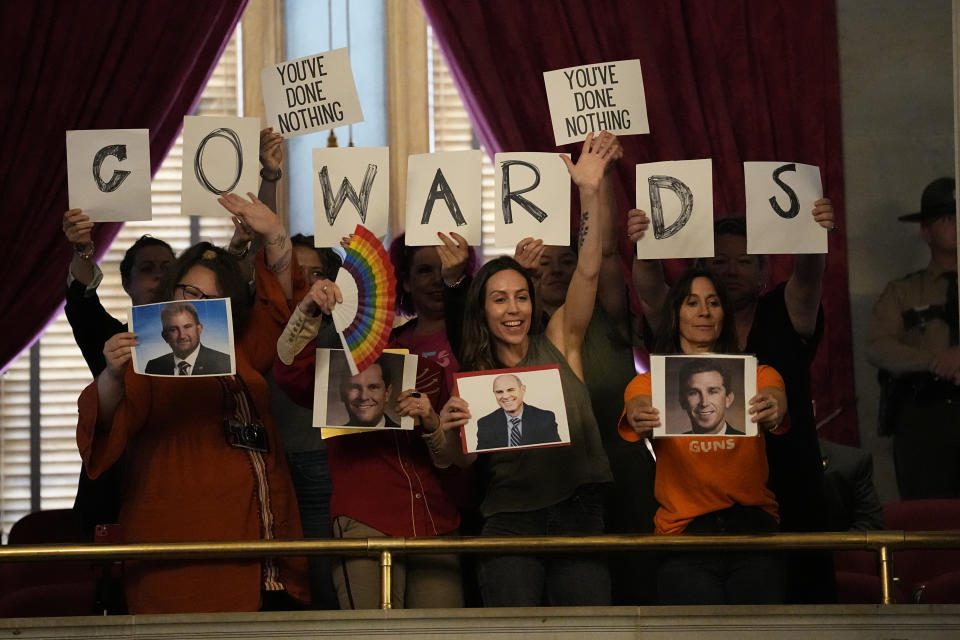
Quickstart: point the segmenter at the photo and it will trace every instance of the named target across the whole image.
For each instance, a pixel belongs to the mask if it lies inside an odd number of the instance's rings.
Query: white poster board
[[[526,237],[542,239],[546,245],[570,246],[570,176],[563,161],[558,154],[546,153],[524,152],[520,153],[496,153],[494,161],[496,195],[495,210],[496,247],[514,247],[518,241]]]
[[[408,157],[405,219],[405,245],[410,246],[429,246],[442,244],[437,232],[449,233],[453,231],[464,237],[470,245],[477,246],[481,244],[482,151],[477,150],[412,155]]]
[[[148,129],[117,129],[113,130],[75,130],[66,132],[69,208],[80,208],[94,222],[148,220],[152,218],[150,183],[151,178]]]
[[[234,193],[245,198],[247,193],[257,193],[259,181],[259,120],[254,118],[197,116],[185,116],[183,134],[182,199],[181,210],[183,215],[231,216],[229,212],[217,202],[218,198],[227,193]]]
[[[388,225],[390,179],[388,147],[346,147],[342,148],[313,148],[314,222],[314,237],[316,247],[338,247],[342,237],[352,234],[358,224],[363,225],[381,240],[386,236]]]
[[[713,224],[712,161],[708,159],[659,162],[636,165],[637,208],[647,212],[651,222],[650,226],[637,245],[637,257],[643,259],[654,259],[710,257],[714,255]]]
[[[748,401],[756,395],[756,357],[708,353],[695,355],[651,356],[651,381],[653,406],[660,412],[661,426],[653,430],[653,437],[680,436],[756,436],[758,424],[751,421]]]
[[[819,168],[811,165],[785,162],[744,162],[746,204],[747,250],[749,254],[811,254],[827,252],[827,229],[819,225],[812,217],[813,203],[822,197],[822,187]]]
[[[284,62],[263,68],[261,72],[261,81],[267,125],[285,138],[293,137],[363,121],[363,115],[350,62],[349,52],[345,47]]]
[[[634,59],[579,66],[544,72],[544,81],[557,146],[584,140],[588,133],[606,130],[616,135],[647,134],[649,130],[640,60]]]

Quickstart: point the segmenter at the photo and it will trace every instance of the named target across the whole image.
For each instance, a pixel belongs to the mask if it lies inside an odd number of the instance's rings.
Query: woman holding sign
[[[768,469],[763,434],[752,437],[707,436],[658,438],[653,442],[657,457],[655,494],[660,506],[655,517],[656,533],[667,535],[772,532],[778,529],[777,500],[767,487]],[[772,553],[712,552],[670,554],[661,558],[658,574],[658,593],[661,604],[773,604],[783,602],[785,595],[785,573],[782,558]],[[655,354],[738,353],[733,308],[719,279],[708,270],[689,269],[670,290],[664,303]],[[758,394],[748,401],[753,422],[775,435],[788,431],[787,404],[782,378],[772,367],[760,366],[757,370]],[[632,442],[651,436],[651,430],[661,426],[660,412],[652,406],[650,373],[638,375],[625,390],[625,408],[619,424],[620,436]],[[710,439],[709,446],[698,444]]]
[[[599,191],[607,165],[616,159],[616,139],[606,131],[598,136],[588,135],[577,163],[561,155],[581,196],[580,250],[576,269],[571,279],[565,303],[553,314],[543,334],[530,335],[534,317],[534,285],[527,271],[512,258],[500,257],[483,266],[468,289],[463,331],[462,368],[471,371],[553,364],[559,364],[571,440],[570,446],[482,454],[478,464],[485,476],[485,492],[481,510],[484,517],[483,535],[592,535],[604,532],[604,495],[612,479],[583,377],[581,346],[593,312],[601,263],[601,240],[597,220],[606,204]],[[609,567],[600,559],[581,556],[484,556],[478,565],[481,592],[485,606],[602,605],[610,603]],[[441,410],[440,419],[443,430],[458,429],[472,419],[467,401],[453,396]]]
[[[131,366],[131,348],[138,345],[137,336],[129,332],[116,333],[105,344],[106,368],[79,397],[78,447],[89,474],[95,478],[126,452],[127,463],[119,521],[125,542],[288,539],[302,536],[295,497],[282,448],[275,432],[268,401],[269,388],[262,374],[272,365],[275,342],[290,311],[288,301],[293,290],[291,245],[279,220],[271,210],[250,194],[250,202],[232,194],[221,198],[220,203],[263,239],[265,249],[256,255],[256,288],[254,293],[235,257],[205,242],[186,250],[170,269],[156,296],[159,301],[230,297],[235,335],[236,375],[155,377],[136,374]],[[126,600],[131,613],[213,612],[292,608],[307,599],[306,562],[300,557],[182,562],[141,562],[126,565]]]

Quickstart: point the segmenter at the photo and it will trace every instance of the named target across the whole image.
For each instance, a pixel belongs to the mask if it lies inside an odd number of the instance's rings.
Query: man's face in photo
[[[516,376],[507,374],[496,377],[493,384],[493,391],[499,405],[509,416],[517,416],[522,410],[525,387]]]
[[[381,365],[374,363],[357,375],[352,377],[341,386],[341,398],[350,417],[349,424],[353,426],[373,427],[377,425],[384,414],[386,401],[391,392],[391,387],[384,382]]]
[[[681,399],[681,405],[689,416],[692,429],[697,434],[713,434],[722,432],[725,425],[725,411],[733,404],[734,394],[725,388],[723,377],[719,371],[696,372],[686,381],[685,386]]]
[[[196,321],[191,313],[186,310],[171,316],[164,325],[162,334],[164,339],[168,344],[177,358],[183,359],[188,356],[199,346],[203,325]]]

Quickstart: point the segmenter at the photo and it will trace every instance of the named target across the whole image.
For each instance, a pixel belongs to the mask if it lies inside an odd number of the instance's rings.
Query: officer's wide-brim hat
[[[942,177],[933,181],[924,189],[921,200],[921,208],[919,212],[899,216],[899,221],[920,222],[947,214],[956,214],[955,179],[948,177]]]

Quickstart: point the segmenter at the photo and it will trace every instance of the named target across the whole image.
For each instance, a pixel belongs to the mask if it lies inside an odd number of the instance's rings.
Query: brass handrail
[[[699,536],[607,535],[576,537],[453,537],[283,540],[107,544],[73,544],[0,546],[0,562],[33,562],[55,560],[105,560],[221,558],[244,558],[274,556],[341,555],[376,555],[380,557],[383,609],[391,608],[390,584],[393,554],[472,553],[555,553],[645,550],[738,549],[768,550],[831,549],[856,549],[873,551],[879,554],[883,604],[893,604],[891,560],[891,552],[907,549],[945,549],[960,548],[960,531],[866,531],[862,532],[792,533]]]

